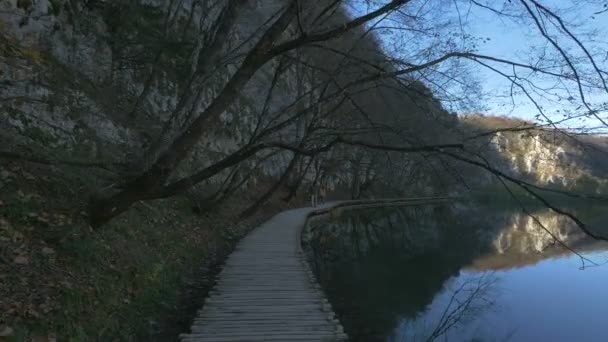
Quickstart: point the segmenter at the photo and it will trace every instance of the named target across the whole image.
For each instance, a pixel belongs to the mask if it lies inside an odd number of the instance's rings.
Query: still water
[[[358,211],[348,211],[310,223],[304,241],[316,274],[352,340],[361,341],[608,341],[608,264],[608,245],[588,238],[569,219],[541,210],[528,214],[510,210],[491,210],[449,206],[422,206],[416,207]],[[603,209],[580,214],[595,229],[602,229]],[[567,247],[560,245],[555,238],[566,243]],[[567,248],[572,248],[580,254],[574,254]]]

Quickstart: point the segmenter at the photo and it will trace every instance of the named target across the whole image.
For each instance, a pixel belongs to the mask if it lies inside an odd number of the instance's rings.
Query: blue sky
[[[488,11],[477,8],[471,13],[474,17],[472,29],[477,36],[487,36],[491,38],[488,42],[480,47],[480,53],[512,60],[525,60],[526,53],[535,46],[546,44],[546,40],[539,35],[538,31],[530,32],[532,27],[517,25],[511,22],[496,20],[496,16]],[[599,39],[608,37],[608,12],[594,16],[593,12],[598,10],[598,6],[579,6],[577,16],[567,19],[574,21],[584,21],[584,26],[577,28],[573,28],[573,32],[584,32],[590,30],[597,30]],[[508,114],[529,119],[533,118],[537,111],[533,104],[523,97],[518,97],[517,107],[513,109],[509,106],[504,106],[504,103],[488,103],[490,109],[498,114]],[[488,70],[480,70],[484,89],[489,92],[498,91],[509,86],[507,81]],[[568,1],[543,1],[552,8],[569,7]],[[608,100],[604,92],[603,96],[590,96],[592,101]],[[568,45],[564,38],[557,38],[559,42]],[[606,44],[597,47],[606,50]],[[558,106],[553,106],[550,110],[556,110]]]
[[[415,0],[407,5],[411,11],[415,7],[417,12],[425,7],[436,6],[428,12],[429,18],[445,19],[451,17],[454,23],[458,19],[456,8],[457,4],[464,31],[478,38],[490,38],[477,45],[477,53],[525,63],[529,58],[543,48],[550,54],[557,54],[557,50],[551,47],[529,20],[524,24],[518,19],[501,18],[488,10],[474,5],[468,0]],[[597,61],[603,69],[608,69],[608,55],[602,56],[608,52],[608,12],[593,14],[602,10],[604,2],[600,0],[579,1],[575,0],[541,0],[542,3],[552,10],[558,11],[567,23],[573,23],[569,27],[587,46],[593,53],[597,52]],[[470,65],[471,76],[478,78],[483,91],[487,96],[481,100],[488,114],[513,116],[532,120],[539,113],[534,104],[522,94],[507,98],[498,96],[510,91],[510,82],[493,72],[477,65]],[[554,122],[562,118],[565,109],[580,114],[584,108],[578,108],[578,103],[557,102],[557,98],[565,99],[570,96],[564,91],[551,90],[551,100],[538,100]],[[554,30],[548,32],[575,57],[583,57],[583,52],[575,46],[573,41]],[[590,127],[599,126],[600,122],[595,119],[575,119],[567,122],[564,126],[573,128],[581,126]],[[608,102],[608,94],[604,92],[589,93],[585,92],[589,103]],[[507,4],[507,8],[522,9],[518,2],[478,0],[481,3],[491,4],[495,8],[501,8],[503,4]],[[535,79],[534,85],[540,88],[552,88],[556,85],[555,80]],[[352,0],[354,5],[352,10],[355,15],[367,11],[362,5],[364,0]],[[574,98],[578,97],[577,88],[573,82],[565,87],[573,92]],[[457,27],[451,27],[440,33],[444,36],[458,30]],[[506,72],[511,72],[511,68],[502,69]],[[384,1],[375,1],[378,5]],[[587,36],[591,31],[595,34]],[[524,71],[518,70],[518,75]]]

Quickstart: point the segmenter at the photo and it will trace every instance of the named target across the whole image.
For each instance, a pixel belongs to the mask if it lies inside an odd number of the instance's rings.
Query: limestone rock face
[[[0,141],[27,150],[44,151],[47,155],[68,154],[75,159],[129,162],[138,170],[150,164],[183,129],[208,106],[240,65],[242,58],[286,0],[245,1],[232,28],[218,51],[211,50],[211,43],[217,33],[215,23],[227,1],[201,0],[163,1],[159,0],[79,1],[57,0],[32,0],[27,7],[17,0],[0,2],[0,46],[7,46],[0,56]],[[189,174],[219,160],[247,143],[260,124],[286,119],[289,112],[311,105],[303,95],[319,84],[319,77],[301,73],[305,63],[275,58],[259,69],[223,114],[211,122],[188,160],[181,164],[176,176]],[[351,95],[357,105],[373,114],[375,121],[412,132],[411,141],[421,144],[438,143],[436,139],[447,135],[432,132],[438,121],[454,119],[420,82],[413,82],[410,96],[379,88]],[[363,190],[369,191],[370,180],[378,179],[379,170],[406,186],[418,187],[422,193],[432,193],[427,175],[406,158],[392,160],[395,165],[403,164],[391,173],[385,170],[377,154],[344,148],[333,151],[329,157],[344,161],[330,167],[333,178],[328,181],[335,188],[340,183],[357,198]],[[348,51],[379,64],[386,63],[377,40],[360,29],[328,42],[335,51]],[[341,72],[334,74],[335,82],[345,84],[353,77],[371,71],[347,65],[338,52],[331,56],[321,53],[322,49],[307,47],[296,51],[292,56],[329,70],[340,65]],[[253,158],[244,163],[245,168],[258,167],[262,175],[276,177],[285,170],[292,156],[291,152],[284,151],[269,158]],[[323,22],[314,25],[304,17],[302,24],[308,30],[319,30],[338,25],[349,19],[346,9],[339,9]],[[297,140],[306,126],[299,123],[276,132],[272,138]],[[331,119],[346,127],[353,127],[353,107]],[[319,11],[332,0],[306,1],[309,12]],[[202,89],[198,98],[189,102],[180,102],[185,93]],[[270,96],[269,92],[280,63],[284,64]],[[289,27],[284,34],[286,40],[298,33]],[[412,94],[427,94],[425,98],[410,99]],[[191,76],[198,73],[206,75],[202,81]],[[216,55],[224,57],[209,62]]]
[[[26,7],[21,1],[10,0],[0,2],[0,45],[7,46],[0,56],[0,140],[11,144],[65,152],[75,157],[93,160],[128,160],[140,164],[145,151],[162,139],[170,139],[171,135],[163,137],[163,128],[177,106],[181,95],[188,86],[188,77],[198,56],[205,54],[204,43],[211,33],[212,23],[223,3],[207,0],[162,1],[158,0],[114,1],[91,0],[87,1],[31,0]],[[203,138],[182,171],[200,167],[242,146],[257,124],[253,113],[261,109],[276,63],[268,63],[253,79],[235,103]],[[230,34],[224,50],[243,51],[247,46],[249,37],[276,12],[283,0],[271,1],[248,1],[238,19],[238,25]],[[192,113],[198,113],[205,108],[237,66],[233,63],[224,61],[215,65],[200,99],[193,106]],[[294,70],[287,70],[285,78],[277,88],[267,110],[272,113],[288,103],[297,91]],[[269,160],[261,169],[271,174],[284,165],[288,155],[283,154]]]
[[[503,134],[499,132],[492,138],[491,143],[495,146],[497,150],[510,164],[513,171],[518,174],[529,175],[533,175],[536,180],[542,184],[554,183],[566,186],[575,179],[581,176],[584,170],[571,169],[567,161],[572,160],[576,157],[567,152],[562,144],[546,141],[542,135],[533,133],[524,135]],[[580,151],[575,150],[571,153],[575,154]]]
[[[599,193],[608,191],[608,161],[606,157],[608,152],[608,139],[604,136],[595,136],[573,133],[565,130],[531,129],[519,130],[523,127],[530,127],[532,123],[516,119],[497,116],[487,116],[474,114],[460,117],[460,125],[472,135],[481,133],[492,132],[476,140],[470,147],[484,155],[494,167],[506,173],[521,179],[533,182],[542,186],[551,186],[566,189],[576,189],[586,193]],[[487,177],[482,180],[486,183],[493,181],[492,177]]]
[[[209,50],[209,42],[216,33],[214,24],[226,1],[200,0],[164,1],[160,0],[78,1],[58,0],[0,1],[0,144],[16,149],[93,161],[129,162],[137,169],[147,166],[184,127],[207,107],[237,68],[243,55],[255,42],[260,29],[277,13],[286,0],[246,1],[218,54],[226,57],[200,66],[199,61],[216,52]],[[176,176],[192,173],[222,158],[246,144],[261,122],[288,108],[297,109],[310,103],[294,103],[313,88],[311,77],[301,75],[302,63],[286,64],[270,96],[269,91],[280,60],[274,58],[257,72],[227,110],[209,125],[189,159],[180,166]],[[550,142],[545,134],[497,133],[489,142],[496,166],[518,175],[523,175],[545,184],[572,186],[584,183],[593,188],[602,182],[590,159],[581,155],[581,149],[561,139]],[[393,189],[408,189],[407,196],[430,195],[438,192],[436,174],[445,167],[444,161],[431,161],[418,155],[391,157],[392,168],[387,168],[380,154],[356,149],[341,148],[333,150],[328,158],[340,160],[339,165],[331,165],[332,187],[345,189],[355,197],[375,191],[386,196],[403,195]],[[419,82],[411,82],[411,95],[374,89],[353,96],[359,107],[374,115],[373,120],[407,134],[407,143],[423,145],[455,142],[450,129],[457,125],[457,117],[446,112],[426,87]],[[362,32],[350,32],[330,42],[332,49],[352,52],[382,65],[380,45],[371,35],[362,38]],[[245,168],[259,167],[263,175],[275,177],[284,172],[293,154],[285,151],[263,160],[253,158],[244,163]],[[330,69],[342,62],[338,54],[329,57],[310,47],[297,51],[297,56],[315,65]],[[334,76],[337,83],[348,83],[349,77],[366,72],[359,67],[343,66],[341,72]],[[299,137],[304,127],[293,125],[277,132],[275,138]],[[353,128],[354,107],[334,119],[346,127]],[[181,107],[182,95],[199,86],[202,90],[199,98]],[[348,20],[347,10],[342,10],[316,30]],[[200,84],[191,82],[193,73],[202,69],[207,77]],[[389,179],[383,186],[373,190],[372,180]],[[385,142],[400,145],[405,142],[389,136]],[[295,34],[290,27],[285,33],[286,38]],[[280,114],[278,118],[285,119],[287,114]],[[376,138],[370,134],[361,138]]]

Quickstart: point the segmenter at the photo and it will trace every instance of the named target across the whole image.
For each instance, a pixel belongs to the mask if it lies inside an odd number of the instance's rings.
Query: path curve
[[[286,341],[344,341],[348,338],[311,271],[301,247],[300,236],[308,218],[313,215],[323,214],[338,207],[357,207],[406,205],[414,202],[444,200],[446,198],[426,198],[424,199],[390,199],[334,202],[315,208],[304,208],[288,210],[278,214],[254,230],[239,242],[234,251],[228,258],[215,284],[193,324],[190,333],[179,335],[183,342]]]

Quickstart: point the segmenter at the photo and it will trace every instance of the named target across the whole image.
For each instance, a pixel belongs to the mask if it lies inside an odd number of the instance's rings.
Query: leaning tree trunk
[[[257,71],[261,67],[275,55],[270,52],[273,43],[281,36],[297,12],[296,1],[290,3],[288,7],[283,13],[266,31],[247,55],[240,66],[211,103],[167,148],[148,170],[132,181],[126,184],[125,189],[116,194],[102,199],[91,199],[89,205],[89,216],[92,226],[100,226],[119,214],[125,211],[133,204],[138,201],[153,198],[179,164],[184,160],[203,135],[210,122],[226,111],[238,96],[241,91]],[[244,3],[242,0],[237,3]]]
[[[110,195],[96,195],[91,197],[88,204],[88,215],[89,222],[93,228],[99,227],[106,223],[110,220],[131,207],[135,203],[142,200],[157,198],[162,188],[156,181],[151,182],[149,177],[142,177],[130,183],[118,192]]]
[[[276,183],[261,197],[252,205],[242,212],[240,216],[242,218],[248,217],[252,215],[263,206],[280,187],[280,186],[284,184],[292,170],[296,165],[301,155],[296,154],[292,159],[284,172]]]
[[[302,172],[297,174],[297,179],[296,179],[294,184],[292,184],[289,188],[289,192],[287,196],[283,198],[283,201],[288,202],[289,202],[295,197],[305,178],[308,171],[314,160],[314,158],[311,158],[309,162],[307,164]]]

